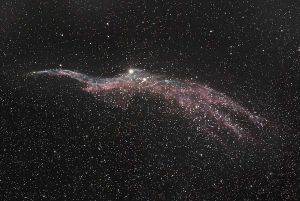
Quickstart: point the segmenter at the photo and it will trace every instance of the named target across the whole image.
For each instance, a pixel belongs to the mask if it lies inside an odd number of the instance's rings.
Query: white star
[[[129,71],[129,74],[133,74],[134,73],[134,69],[129,69],[128,73]]]

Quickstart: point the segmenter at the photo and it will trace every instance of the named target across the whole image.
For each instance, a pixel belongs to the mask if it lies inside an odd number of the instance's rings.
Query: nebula
[[[82,89],[86,92],[94,95],[104,101],[113,104],[114,106],[126,109],[130,103],[131,98],[136,95],[150,94],[158,97],[165,101],[169,107],[168,111],[190,120],[196,126],[198,131],[220,141],[226,136],[240,140],[253,140],[257,134],[264,126],[266,120],[254,114],[244,107],[224,94],[213,89],[205,85],[189,81],[177,79],[170,79],[160,75],[151,74],[144,70],[136,69],[131,69],[126,73],[110,78],[99,78],[86,75],[81,73],[68,70],[56,69],[32,72],[31,75],[36,75],[63,76],[69,77],[78,81],[84,85]]]

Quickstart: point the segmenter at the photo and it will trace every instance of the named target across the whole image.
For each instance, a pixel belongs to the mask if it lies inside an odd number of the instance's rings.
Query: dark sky
[[[1,138],[0,153],[0,200],[155,200],[297,200],[297,184],[296,155],[299,146],[300,42],[300,3],[296,1],[263,0],[255,1],[208,1],[197,0],[181,1],[155,0],[151,1],[113,0],[63,0],[59,1],[1,0],[0,5],[0,131]],[[126,71],[130,68],[138,68],[172,77],[204,83],[228,95],[246,107],[269,120],[275,127],[261,146],[233,146],[238,155],[234,160],[223,148],[204,138],[190,143],[182,136],[192,136],[192,128],[187,128],[187,120],[163,113],[164,104],[155,99],[146,103],[138,99],[134,101],[137,106],[125,111],[112,108],[81,92],[79,83],[66,79],[45,78],[35,79],[26,76],[29,72],[57,68],[74,70],[95,76],[110,77]],[[145,110],[147,104],[151,106],[151,112]]]

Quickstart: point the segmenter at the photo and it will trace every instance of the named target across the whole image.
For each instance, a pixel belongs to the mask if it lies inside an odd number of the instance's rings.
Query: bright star
[[[129,74],[133,74],[134,73],[134,69],[129,69]]]

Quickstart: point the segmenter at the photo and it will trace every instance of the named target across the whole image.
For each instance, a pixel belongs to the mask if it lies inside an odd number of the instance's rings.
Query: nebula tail
[[[58,76],[63,76],[71,78],[79,81],[80,82],[87,84],[94,84],[99,79],[89,76],[88,76],[84,74],[69,70],[55,69],[49,69],[51,70],[37,71],[32,72],[29,74],[33,76],[37,75],[41,75]]]

